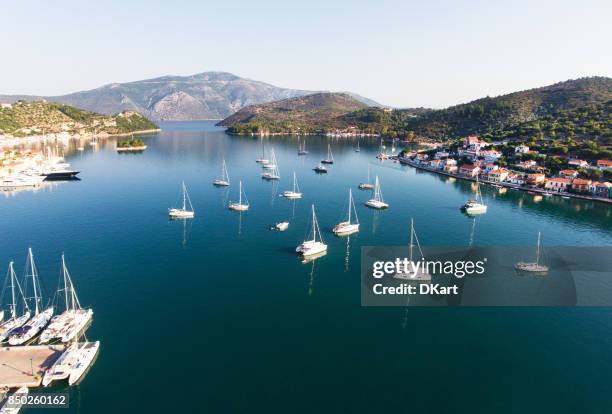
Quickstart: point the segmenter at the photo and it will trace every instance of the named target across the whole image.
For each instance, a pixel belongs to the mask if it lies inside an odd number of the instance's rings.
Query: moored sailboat
[[[275,154],[274,149],[272,149],[271,152],[272,156],[271,157],[271,162],[268,164],[264,164],[264,168],[271,170],[266,172],[262,173],[262,178],[268,180],[278,180],[280,179],[280,175]]]
[[[249,208],[249,204],[245,194],[243,190],[242,181],[240,181],[239,184],[239,201],[237,202],[230,202],[228,206],[229,210],[240,211],[247,211]],[[244,201],[243,198],[243,194],[244,196]]]
[[[320,163],[319,165],[312,169],[315,171],[315,172],[320,174],[323,173],[327,173],[328,171],[326,167]]]
[[[331,146],[328,142],[328,151],[327,156],[325,159],[321,160],[321,163],[326,164],[333,164],[334,162],[333,155],[331,150]]]
[[[377,175],[375,179],[374,192],[374,197],[366,202],[365,203],[366,206],[377,209],[382,209],[390,207],[383,199],[379,180]]]
[[[54,316],[49,325],[41,334],[39,341],[42,345],[54,341],[60,341],[64,343],[74,340],[79,334],[83,332],[91,321],[93,316],[93,309],[82,309],[72,281],[66,265],[63,253],[61,257],[62,265],[62,269],[63,289],[58,287],[58,293],[64,292],[65,310],[62,314]]]
[[[89,368],[93,362],[99,350],[100,344],[100,340],[95,342],[87,342],[83,344],[79,349],[79,353],[77,362],[73,367],[69,376],[68,381],[70,386],[77,384],[82,378],[85,373]]]
[[[8,334],[14,329],[23,326],[30,318],[31,314],[21,286],[19,283],[15,273],[12,260],[9,265],[5,287],[9,287],[10,283],[11,301],[9,305],[9,318],[0,325],[0,342],[4,341],[8,336]],[[23,305],[23,314],[18,317],[18,311],[19,307],[18,298],[20,298]]]
[[[537,273],[544,273],[548,272],[549,268],[548,266],[540,264],[540,258],[542,249],[541,242],[541,234],[542,233],[538,232],[538,237],[536,251],[536,262],[519,262],[514,265],[515,269],[522,272]]]
[[[308,154],[308,150],[307,152],[305,148],[305,143],[306,139],[304,137],[304,139],[302,142],[298,141],[299,145],[298,150],[298,155],[304,155]],[[299,141],[299,138],[298,139]]]
[[[413,256],[413,252],[415,245],[415,241],[420,254],[420,259],[421,263],[424,263],[424,257],[414,226],[414,221],[411,217],[410,233],[409,256],[409,264],[412,268],[411,272],[407,267],[396,273],[393,277],[397,279],[410,280],[414,280],[419,281],[424,280],[428,281],[431,280],[431,274],[421,266],[414,266]]]
[[[296,253],[300,254],[301,256],[306,257],[313,256],[327,251],[327,245],[323,243],[323,240],[321,235],[320,230],[316,217],[314,203],[312,206],[312,238],[308,240],[303,241],[296,249]]]
[[[42,295],[42,291],[31,248],[28,248],[28,266],[30,274],[26,274],[26,281],[29,276],[32,280],[33,298],[34,303],[32,307],[34,310],[34,316],[22,326],[12,329],[8,334],[8,341],[10,345],[21,345],[28,342],[42,331],[49,322],[53,315],[54,309],[50,306],[43,310],[41,306],[43,300]]]
[[[295,170],[293,173],[293,189],[291,190],[287,190],[282,193],[282,196],[289,199],[297,199],[302,198],[302,193],[301,193],[298,185]]]
[[[478,179],[478,174],[476,177],[476,198],[468,200],[462,207],[462,208],[468,215],[472,215],[483,214],[487,212],[487,205],[484,204],[480,191],[480,185]]]
[[[230,181],[225,160],[223,158],[221,176],[213,181],[213,185],[222,187],[223,186],[228,186],[230,185]]]
[[[191,202],[184,182],[182,184],[182,207],[176,208],[170,208],[168,211],[169,216],[172,218],[182,219],[183,218],[193,218],[195,213]]]
[[[362,190],[369,190],[374,188],[374,186],[370,181],[370,167],[368,167],[368,169],[367,182],[358,184],[360,185],[357,187]]]
[[[349,192],[348,215],[347,220],[339,223],[333,228],[333,232],[337,235],[347,235],[355,233],[359,231],[359,223],[357,213],[352,195],[352,191],[349,187]],[[355,222],[351,222],[351,217],[353,210],[354,212]]]

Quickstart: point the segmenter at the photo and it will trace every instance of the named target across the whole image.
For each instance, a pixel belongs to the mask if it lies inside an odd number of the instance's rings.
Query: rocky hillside
[[[229,127],[228,131],[232,133],[245,133],[265,131],[270,133],[293,132],[322,132],[335,128],[343,128],[345,124],[341,117],[351,112],[367,108],[367,105],[343,93],[317,93],[305,96],[287,99],[265,104],[253,105],[244,108],[222,121],[217,125]]]
[[[43,98],[47,100],[66,104],[104,114],[113,114],[124,111],[138,112],[154,120],[185,120],[222,119],[249,105],[264,103],[313,93],[313,91],[280,88],[265,83],[243,78],[224,72],[205,72],[189,76],[165,76],[157,78],[126,83],[114,83],[94,89],[61,96],[39,97],[0,95],[0,102],[13,102],[19,99],[33,100]],[[357,95],[352,96],[370,105],[378,105],[372,101]]]
[[[405,127],[420,135],[431,137],[452,137],[473,134],[484,135],[488,134],[495,135],[497,131],[506,130],[516,125],[532,121],[564,111],[604,103],[612,99],[612,79],[605,77],[592,77],[566,81],[544,87],[517,92],[492,98],[488,97],[440,110],[432,111],[420,117],[412,119]]]
[[[0,108],[0,135],[19,137],[47,134],[57,134],[80,135],[96,133],[100,135],[122,135],[158,129],[157,125],[138,113],[127,111],[111,116],[98,114],[66,105],[41,101],[28,102],[20,101],[13,104],[3,104]]]

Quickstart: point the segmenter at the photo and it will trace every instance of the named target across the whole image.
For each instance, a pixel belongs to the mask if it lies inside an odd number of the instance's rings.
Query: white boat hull
[[[378,209],[384,209],[389,207],[389,205],[387,203],[373,199],[366,201],[365,205],[371,208]]]
[[[362,190],[369,190],[374,189],[374,185],[372,184],[364,183],[360,183],[362,184],[359,184],[358,188]]]
[[[99,350],[100,343],[101,342],[97,341],[92,343],[87,343],[80,348],[80,354],[78,362],[75,365],[69,376],[69,385],[71,386],[79,382],[82,378],[84,374],[91,365]]]
[[[284,231],[288,229],[289,225],[289,223],[287,222],[280,222],[275,225],[275,229],[279,231]]]
[[[0,335],[0,342],[6,340],[9,335],[11,330],[22,326],[29,320],[31,315],[29,311],[23,315],[14,319],[10,319],[3,323],[0,327],[4,331]]]
[[[249,209],[249,205],[237,203],[230,203],[228,207],[230,210],[237,211],[246,211]]]
[[[180,209],[173,208],[168,210],[168,215],[172,218],[193,218],[194,216],[194,212],[181,209]]]
[[[20,409],[22,408],[23,402],[29,393],[29,389],[27,387],[23,386],[16,391],[13,395],[15,402],[13,405],[8,405],[8,401],[0,410],[0,414],[15,414],[19,413]]]
[[[49,322],[53,314],[53,308],[47,308],[47,309],[35,316],[23,326],[15,329],[9,338],[9,344],[13,346],[21,345],[29,341],[37,335]],[[20,331],[15,332],[16,329]]]
[[[515,269],[522,272],[537,273],[545,273],[549,270],[548,266],[542,265],[536,263],[532,263],[520,262],[515,264]]]
[[[227,181],[223,180],[214,180],[213,183],[213,185],[218,186],[228,186],[231,184]]]
[[[298,199],[302,198],[302,193],[290,191],[284,191],[282,194],[283,197],[290,199]]]
[[[346,235],[358,232],[359,230],[359,224],[357,223],[353,223],[343,222],[338,224],[333,228],[333,232],[337,235]]]
[[[464,211],[468,214],[472,215],[481,214],[485,214],[487,211],[487,207],[486,205],[478,204],[473,204],[471,205],[467,205],[463,207]]]
[[[306,257],[318,254],[327,251],[327,245],[320,242],[305,241],[296,248],[296,252],[302,256]]]

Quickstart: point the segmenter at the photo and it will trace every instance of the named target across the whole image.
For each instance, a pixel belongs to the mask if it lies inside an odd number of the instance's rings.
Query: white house
[[[522,154],[524,154],[529,152],[529,146],[522,144],[515,147],[515,153]]]

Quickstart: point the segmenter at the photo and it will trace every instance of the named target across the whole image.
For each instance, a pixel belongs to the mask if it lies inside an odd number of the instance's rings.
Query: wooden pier
[[[31,387],[39,387],[41,383],[45,370],[50,367],[61,354],[65,348],[65,345],[36,345],[34,346],[26,346],[4,347],[0,347],[0,387],[17,388],[24,386]]]

